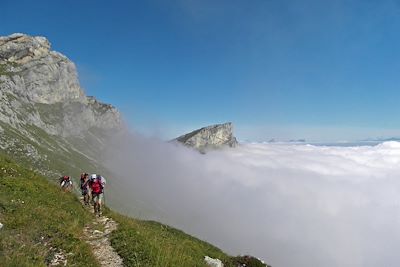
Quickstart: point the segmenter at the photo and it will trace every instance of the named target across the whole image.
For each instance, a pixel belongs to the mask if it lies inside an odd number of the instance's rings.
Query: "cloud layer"
[[[110,179],[111,202],[114,207],[127,214],[162,221],[208,241],[232,254],[247,253],[260,257],[274,266],[397,266],[400,259],[397,250],[400,246],[400,143],[388,142],[376,146],[350,147],[331,147],[283,144],[242,144],[239,148],[213,152],[203,155],[187,148],[133,135],[117,138],[105,155],[107,164],[116,175]]]

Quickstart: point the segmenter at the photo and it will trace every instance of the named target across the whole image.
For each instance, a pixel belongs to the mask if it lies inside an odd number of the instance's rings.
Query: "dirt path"
[[[87,225],[84,229],[84,234],[85,240],[92,248],[94,254],[97,259],[102,266],[113,267],[123,267],[123,262],[122,258],[118,255],[112,247],[109,239],[109,235],[112,231],[116,230],[118,225],[115,221],[110,218],[103,216],[99,217],[96,217],[91,224]],[[93,209],[89,209],[93,214]]]

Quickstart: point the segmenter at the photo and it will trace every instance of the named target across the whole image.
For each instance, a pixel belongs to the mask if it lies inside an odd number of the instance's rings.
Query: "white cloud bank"
[[[107,155],[107,163],[118,176],[109,179],[113,205],[128,214],[159,220],[177,227],[200,238],[207,240],[232,254],[247,253],[260,257],[275,267],[304,266],[361,266],[399,266],[400,230],[400,143],[389,142],[373,147],[321,147],[306,145],[244,144],[237,148],[202,155],[188,149],[136,136],[117,139]]]

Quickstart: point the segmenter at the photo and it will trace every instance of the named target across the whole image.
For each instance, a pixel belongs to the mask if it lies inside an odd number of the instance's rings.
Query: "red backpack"
[[[102,193],[102,188],[103,188],[101,183],[101,179],[97,178],[93,181],[93,182],[91,186],[92,188],[92,193],[98,194]]]

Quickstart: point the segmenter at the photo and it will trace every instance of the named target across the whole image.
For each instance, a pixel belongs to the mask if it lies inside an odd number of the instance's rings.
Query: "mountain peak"
[[[115,107],[101,102],[92,97],[86,96],[79,83],[77,71],[74,63],[65,56],[58,52],[52,51],[50,43],[45,37],[27,35],[19,33],[0,38],[0,148],[14,154],[18,152],[22,159],[29,154],[28,159],[43,164],[48,164],[49,155],[58,149],[65,152],[65,144],[57,146],[63,142],[67,142],[71,148],[71,143],[75,143],[74,151],[83,151],[82,144],[91,144],[93,149],[85,154],[86,159],[90,160],[98,154],[96,149],[101,147],[109,136],[123,129],[123,125],[120,113]]]
[[[20,33],[16,33],[11,35],[7,36],[0,37],[0,59],[4,60],[11,63],[23,64],[35,59],[37,59],[47,55],[50,53],[51,44],[45,37],[39,36],[31,36],[24,34]]]
[[[183,135],[173,140],[180,142],[186,146],[194,148],[202,152],[206,150],[211,149],[223,147],[235,147],[238,143],[236,139],[233,134],[233,124],[230,122],[226,122],[228,123],[216,124],[204,127]]]
[[[51,46],[49,41],[45,37],[37,36],[36,37],[18,33],[3,37],[0,37],[0,63],[2,67],[6,69],[9,79],[2,77],[2,81],[7,84],[3,87],[13,88],[15,93],[20,96],[24,96],[30,101],[37,103],[51,104],[56,103],[74,100],[84,100],[84,93],[79,84],[77,71],[74,63],[70,61],[67,57],[58,52],[50,50]]]

